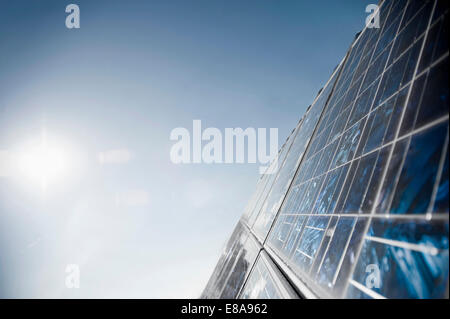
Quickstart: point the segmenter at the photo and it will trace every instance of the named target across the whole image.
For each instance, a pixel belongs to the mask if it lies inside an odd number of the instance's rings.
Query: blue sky
[[[197,297],[206,283],[224,245],[253,191],[259,175],[257,164],[175,165],[170,161],[169,152],[173,142],[169,140],[170,131],[177,127],[191,128],[193,119],[200,119],[205,127],[278,128],[280,146],[345,54],[356,32],[362,29],[366,15],[365,8],[370,1],[353,0],[337,1],[199,0],[183,1],[75,1],[81,9],[81,29],[65,29],[65,1],[10,1],[0,0],[0,154],[12,154],[19,146],[40,137],[44,130],[51,141],[67,150],[69,159],[64,176],[50,185],[44,193],[39,186],[0,168],[0,297],[150,297]],[[80,289],[67,289],[64,284],[66,264],[80,264]],[[99,153],[121,155],[115,163],[99,163]]]

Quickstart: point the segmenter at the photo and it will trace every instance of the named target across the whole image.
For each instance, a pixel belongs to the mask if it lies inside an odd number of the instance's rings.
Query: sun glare
[[[49,141],[44,134],[40,139],[35,140],[28,143],[22,147],[18,155],[18,166],[19,172],[22,177],[26,181],[40,186],[43,191],[46,191],[51,184],[58,182],[64,179],[68,171],[68,163],[69,159],[66,148],[62,145]]]

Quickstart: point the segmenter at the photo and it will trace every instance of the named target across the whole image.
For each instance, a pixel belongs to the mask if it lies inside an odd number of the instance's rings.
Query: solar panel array
[[[350,298],[433,298],[448,297],[448,194],[449,190],[448,155],[449,128],[448,123],[448,5],[446,1],[400,0],[386,0],[380,4],[380,28],[365,28],[355,40],[347,54],[279,152],[277,174],[263,175],[202,296],[216,298],[256,297],[291,298],[290,287],[303,297]],[[269,273],[264,265],[276,263]],[[243,258],[247,263],[242,267]]]

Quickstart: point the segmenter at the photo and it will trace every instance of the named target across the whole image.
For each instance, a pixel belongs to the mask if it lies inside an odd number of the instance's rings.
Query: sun
[[[18,154],[18,163],[17,163],[20,176],[27,182],[40,186],[43,191],[47,191],[48,187],[54,183],[62,181],[68,172],[69,156],[68,158],[67,148],[63,144],[59,144],[48,138],[46,134],[43,134],[40,138],[32,140],[23,145]]]

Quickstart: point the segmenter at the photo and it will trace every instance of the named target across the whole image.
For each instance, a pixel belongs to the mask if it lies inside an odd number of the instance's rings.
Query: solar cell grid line
[[[443,173],[444,165],[447,156],[448,159],[448,150],[449,138],[449,134],[447,134],[446,140],[444,143],[444,148],[442,152],[440,161],[439,163],[438,172],[436,176],[436,179],[434,184],[431,199],[428,208],[427,207],[426,219],[431,219],[432,215],[432,210],[434,207],[436,199],[437,193],[441,179]]]
[[[417,74],[416,78],[418,78],[422,76],[427,73],[431,69],[442,62],[443,61],[449,57],[449,51],[446,52],[446,53],[441,56],[433,62],[428,66],[424,68],[421,72]]]
[[[321,228],[310,226],[309,227],[308,225],[304,227],[307,228],[320,231],[324,231],[325,229],[326,228]]]
[[[406,219],[428,219],[435,220],[446,221],[450,218],[443,214],[435,214],[429,217],[429,215],[424,213],[422,214],[400,214],[396,215],[386,214],[378,214],[372,215],[369,213],[358,213],[360,214],[352,213],[347,213],[343,214],[321,214],[320,217],[334,217],[332,216],[339,217],[370,217],[376,219],[390,219],[394,220],[399,219],[397,220]],[[285,214],[283,215],[300,216],[310,216],[313,214],[303,214]]]
[[[308,214],[306,219],[304,220],[302,224],[302,228],[298,231],[302,232],[298,234],[300,235],[296,238],[294,244],[293,242],[293,246],[297,246],[298,244],[301,240],[303,236],[305,227],[306,228],[314,229],[322,231],[326,230],[324,229],[308,226],[307,224],[309,221],[309,216],[311,216],[311,214]],[[294,229],[291,229],[291,231],[288,237],[289,239],[289,237]],[[296,215],[298,215],[297,213]]]
[[[429,19],[428,26],[426,30],[423,42],[413,75],[414,80],[416,75],[421,56],[426,42],[426,39],[429,29],[436,4],[434,1],[434,5]],[[388,164],[384,169],[382,177],[378,187],[377,192],[375,203],[377,203],[379,199],[380,194],[383,184],[394,149],[392,146],[388,159]],[[395,139],[397,139],[400,131],[401,125],[406,108],[405,106],[402,111],[397,129],[395,135]],[[358,260],[364,241],[361,241],[358,249],[356,255],[356,260]],[[353,277],[353,273],[357,263],[356,261],[352,266],[350,271],[350,275],[349,279]],[[367,233],[371,220],[371,217],[369,217],[369,220],[365,228],[364,233]],[[347,294],[346,293],[348,288],[348,282],[344,288],[343,295]],[[375,212],[376,205],[374,204],[371,211],[372,216]],[[412,90],[412,84],[409,89],[407,100],[408,100]]]
[[[296,227],[292,227],[289,234],[287,235],[287,239],[291,237],[291,235],[292,231],[296,230],[298,230],[294,228]],[[284,213],[281,215],[286,216],[290,216],[288,215],[295,216],[299,216],[299,214],[288,214]],[[299,218],[296,218],[293,223],[293,224],[297,224],[296,223],[298,219]],[[306,223],[306,221],[302,223],[302,229],[303,227]],[[308,192],[304,191],[306,192],[302,192],[306,194]],[[307,216],[311,215],[309,214],[305,215]],[[297,239],[294,240],[297,241]],[[300,202],[302,201],[297,201]]]
[[[437,255],[440,251],[436,247],[432,247],[428,246],[415,244],[407,242],[392,240],[379,237],[375,237],[367,235],[366,234],[365,239],[382,243],[385,243],[389,245],[394,246],[406,248],[408,249],[426,253],[433,255]]]
[[[295,250],[295,252],[297,252],[305,256],[310,259],[313,259],[313,257],[308,255],[297,247]]]
[[[386,299],[385,297],[377,293],[363,285],[351,279],[348,281],[355,287],[374,299]]]

